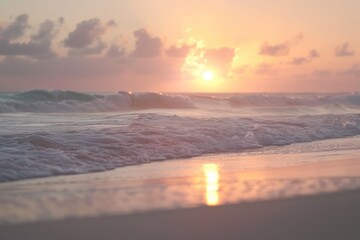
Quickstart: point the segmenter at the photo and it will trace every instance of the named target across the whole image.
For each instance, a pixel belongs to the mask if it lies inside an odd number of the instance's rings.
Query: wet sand
[[[187,209],[108,217],[69,220],[6,226],[0,227],[0,233],[1,239],[32,239],[43,240],[84,239],[88,240],[109,239],[134,239],[138,240],[165,239],[181,240],[186,239],[249,239],[253,240],[260,239],[289,240],[322,239],[327,240],[334,239],[358,240],[360,236],[360,190],[312,197],[305,197],[283,200],[250,203],[213,207],[203,207]]]

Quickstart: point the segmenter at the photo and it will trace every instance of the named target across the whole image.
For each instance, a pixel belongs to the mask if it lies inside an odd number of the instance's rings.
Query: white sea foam
[[[360,135],[360,114],[295,115],[291,116],[253,117],[243,117],[239,114],[232,114],[214,117],[206,116],[172,115],[164,111],[151,113],[147,112],[106,114],[94,115],[89,114],[78,116],[59,114],[2,114],[0,125],[0,181],[10,181],[28,178],[102,171],[129,165],[180,158],[192,157],[210,153],[216,153],[233,152],[269,146],[278,146],[301,142],[306,142],[325,139]]]

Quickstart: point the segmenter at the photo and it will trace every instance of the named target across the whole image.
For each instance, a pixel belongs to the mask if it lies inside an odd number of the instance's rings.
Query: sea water
[[[20,93],[0,93],[0,182],[40,177],[101,171],[138,164],[219,153],[248,152],[271,147],[272,153],[282,153],[288,149],[280,146],[360,135],[360,93],[324,94],[194,94],[136,93],[121,92],[110,94],[94,94],[57,90],[51,91],[33,90]],[[337,150],[348,149],[350,146],[337,146]],[[359,144],[354,143],[350,148],[359,149]]]

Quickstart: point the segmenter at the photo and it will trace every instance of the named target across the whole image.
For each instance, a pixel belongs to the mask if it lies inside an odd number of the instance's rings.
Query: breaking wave
[[[152,113],[144,113],[124,122],[123,115],[99,118],[93,125],[101,127],[90,127],[81,121],[77,121],[76,126],[64,125],[63,129],[54,129],[47,131],[20,132],[0,135],[0,181],[9,181],[29,178],[102,171],[124,166],[172,159],[198,156],[203,154],[233,152],[269,146],[280,146],[295,143],[359,135],[360,131],[360,115],[331,115],[305,116],[276,119],[247,118],[235,117],[213,118],[200,118],[180,116],[169,116]],[[84,128],[79,127],[82,123]]]
[[[38,177],[103,171],[119,167],[156,161],[197,156],[204,154],[244,151],[269,146],[279,146],[296,143],[360,135],[360,94],[355,93],[351,94],[173,94],[120,92],[113,94],[95,94],[57,90],[51,91],[34,90],[13,94],[0,93],[0,128],[0,181],[10,181]],[[83,113],[81,114],[62,114],[64,113]]]

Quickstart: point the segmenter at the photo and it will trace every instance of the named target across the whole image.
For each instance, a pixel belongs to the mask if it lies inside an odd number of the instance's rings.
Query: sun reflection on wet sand
[[[219,204],[219,168],[217,164],[205,164],[202,166],[203,170],[205,179],[206,195],[205,194],[206,200],[206,204],[209,206],[214,206]]]

